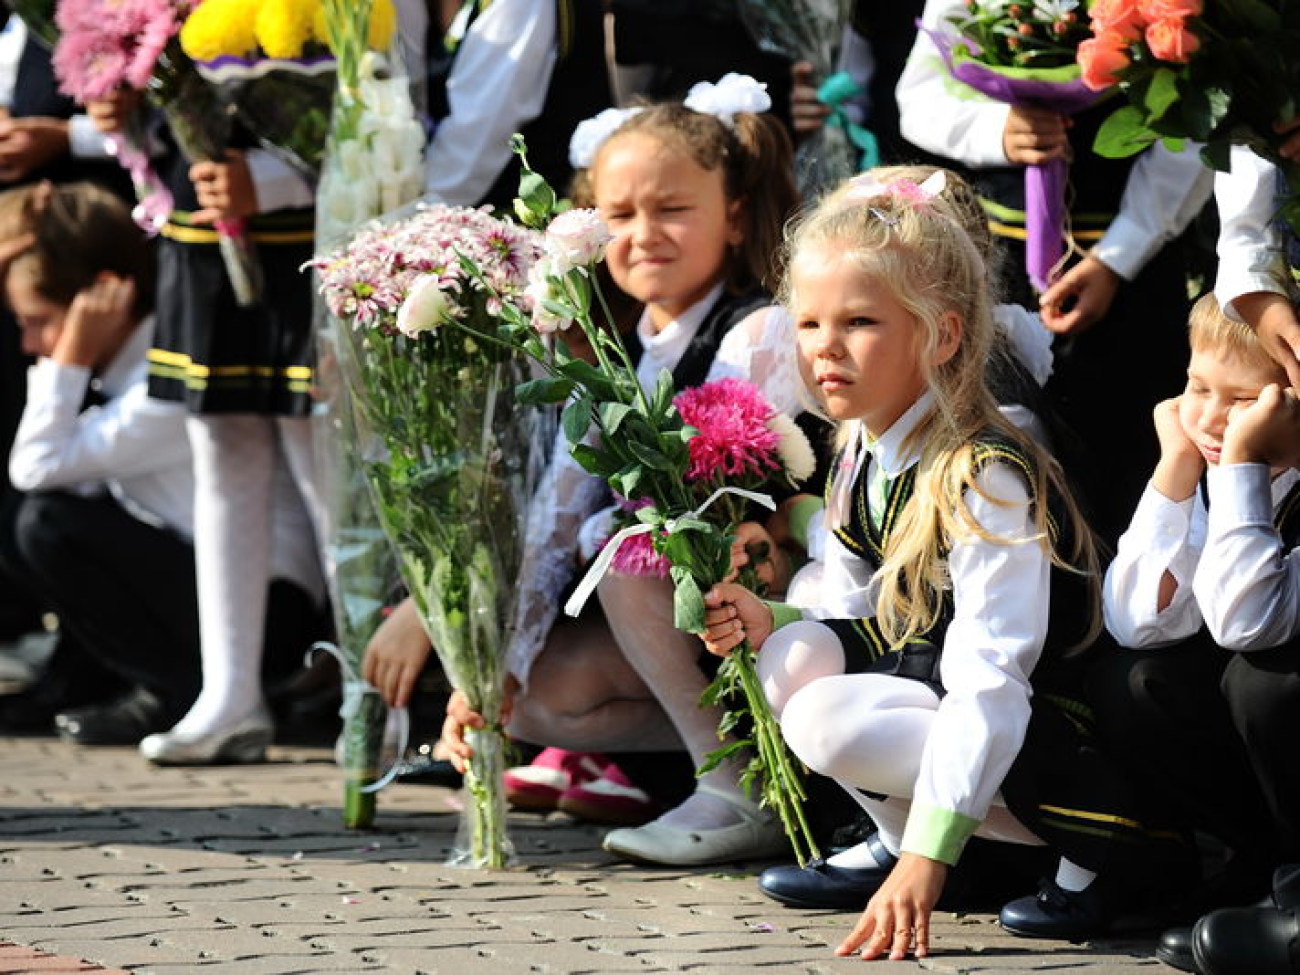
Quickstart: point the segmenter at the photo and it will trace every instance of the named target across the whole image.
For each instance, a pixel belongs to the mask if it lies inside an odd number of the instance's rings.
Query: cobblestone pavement
[[[558,816],[512,815],[512,833],[521,854],[519,868],[491,875],[443,866],[458,821],[456,793],[423,786],[395,786],[383,792],[376,830],[356,833],[342,828],[337,806],[338,781],[325,749],[276,749],[266,766],[157,770],[126,748],[83,750],[51,739],[0,739],[0,972],[122,970],[137,972],[312,973],[316,972],[489,973],[753,972],[830,973],[861,971],[862,962],[834,958],[829,946],[847,930],[848,915],[783,910],[758,894],[750,870],[711,872],[645,869],[617,863],[599,849],[600,830]],[[982,915],[937,915],[934,956],[922,962],[874,963],[875,970],[959,972],[1085,971],[1099,975],[1173,975],[1151,956],[1150,938],[1085,946],[1013,939]]]

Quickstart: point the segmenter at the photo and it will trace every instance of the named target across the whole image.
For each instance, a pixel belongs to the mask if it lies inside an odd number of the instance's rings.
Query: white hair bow
[[[761,113],[770,109],[771,101],[766,85],[749,76],[732,72],[725,75],[715,83],[699,82],[692,86],[683,102],[686,107],[698,112],[713,115],[730,127],[734,125],[734,116],[740,112]]]
[[[640,106],[627,108],[607,108],[591,118],[585,120],[576,127],[570,141],[569,150],[569,162],[576,169],[588,168],[594,163],[598,150],[609,137],[629,119],[643,110]]]

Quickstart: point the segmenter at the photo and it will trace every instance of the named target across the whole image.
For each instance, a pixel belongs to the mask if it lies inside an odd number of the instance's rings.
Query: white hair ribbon
[[[654,526],[643,523],[625,527],[608,540],[564,607],[564,613],[573,617],[579,615],[585,603],[609,569],[620,545],[629,538],[655,530]],[[716,490],[697,508],[676,519],[671,519],[664,524],[664,528],[670,535],[679,521],[697,518],[723,495],[730,494],[740,496],[774,511],[776,507],[774,500],[768,495],[729,486],[724,486]]]
[[[761,113],[769,110],[772,103],[765,84],[747,75],[732,72],[726,74],[715,83],[699,82],[692,86],[683,102],[686,107],[698,112],[715,116],[729,127],[734,127],[734,116],[740,112]]]
[[[626,108],[607,108],[596,115],[579,123],[572,135],[569,146],[569,162],[576,169],[588,168],[593,164],[600,146],[619,128],[629,119],[644,110],[638,106]]]
[[[862,201],[885,196],[894,196],[913,203],[926,202],[940,196],[947,186],[947,173],[940,168],[919,184],[905,178],[898,178],[884,183],[870,172],[863,173],[848,180],[849,188],[844,197],[844,202]]]

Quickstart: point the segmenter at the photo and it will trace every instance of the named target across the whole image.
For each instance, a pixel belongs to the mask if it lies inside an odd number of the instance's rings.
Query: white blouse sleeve
[[[1239,318],[1232,303],[1242,295],[1260,292],[1287,294],[1289,281],[1280,234],[1274,220],[1277,203],[1278,171],[1273,165],[1245,147],[1232,147],[1230,172],[1215,174],[1214,192],[1220,218],[1220,229],[1217,245],[1219,262],[1215,290],[1216,297],[1228,315]]]
[[[1206,511],[1199,495],[1180,501],[1172,501],[1148,484],[1126,533],[1119,539],[1116,556],[1107,570],[1103,590],[1103,610],[1106,627],[1120,645],[1128,647],[1155,647],[1175,643],[1194,635],[1204,623],[1191,585],[1205,543]],[[1171,604],[1162,610],[1157,610],[1160,584],[1167,571],[1177,585]]]
[[[1192,583],[1213,640],[1227,649],[1246,651],[1276,647],[1300,633],[1300,557],[1295,549],[1287,553],[1274,525],[1270,472],[1263,464],[1231,464],[1211,468],[1207,476],[1210,504],[1205,550]]]
[[[558,431],[552,455],[552,460],[530,505],[525,548],[520,570],[515,633],[507,655],[507,669],[526,687],[531,666],[541,652],[560,611],[560,599],[578,567],[578,542],[580,529],[591,514],[598,509],[606,493],[604,482],[583,469],[573,460],[563,431]]]

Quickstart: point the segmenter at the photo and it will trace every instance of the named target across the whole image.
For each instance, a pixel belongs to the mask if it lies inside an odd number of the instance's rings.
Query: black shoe
[[[1165,930],[1161,935],[1155,951],[1156,958],[1167,965],[1185,972],[1197,972],[1192,947],[1192,926],[1181,926]]]
[[[447,760],[434,758],[428,753],[417,753],[399,762],[397,766],[397,780],[402,783],[434,786],[455,789],[461,788],[463,784],[463,775]]]
[[[999,916],[1000,925],[1012,933],[1020,936],[1071,941],[1082,941],[1105,932],[1112,919],[1104,903],[1097,880],[1082,892],[1065,891],[1052,880],[1044,880],[1037,895],[1019,898],[1003,906]]]
[[[1253,908],[1230,908],[1214,911],[1198,921],[1193,930],[1192,948],[1197,970],[1202,975],[1293,975],[1300,972],[1300,922],[1295,911],[1276,908],[1257,907]]]
[[[759,889],[769,897],[785,905],[794,907],[837,910],[862,910],[887,878],[897,860],[880,841],[877,834],[873,833],[864,840],[874,857],[884,866],[867,868],[847,868],[835,866],[821,859],[812,860],[805,867],[781,866],[766,869],[759,878]]]
[[[93,706],[60,712],[53,718],[58,734],[65,740],[88,746],[135,746],[147,735],[166,730],[173,723],[160,700],[151,692],[143,688],[139,688],[106,705]]]

